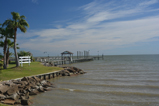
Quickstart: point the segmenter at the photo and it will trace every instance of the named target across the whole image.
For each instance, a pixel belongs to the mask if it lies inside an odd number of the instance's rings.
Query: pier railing
[[[69,60],[70,59],[62,59],[62,58],[58,56],[56,57],[57,56],[53,57],[38,57],[34,58],[36,59],[36,61],[42,62],[44,65],[49,66],[54,66],[66,64],[70,64],[74,63],[83,62],[97,60],[105,59],[104,58],[103,54],[102,56],[92,56],[86,57],[76,58],[76,56],[72,57],[74,58]]]

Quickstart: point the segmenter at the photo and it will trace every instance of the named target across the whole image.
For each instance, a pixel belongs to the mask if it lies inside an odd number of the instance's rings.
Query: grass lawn
[[[0,106],[10,106],[12,105],[2,104],[0,102]]]
[[[6,69],[0,70],[0,81],[3,80],[7,80],[19,78],[26,76],[36,75],[39,74],[51,72],[61,70],[63,69],[59,67],[48,67],[44,66],[39,62],[32,62],[29,67],[28,63],[24,64],[23,63],[23,67],[19,66],[21,67],[14,67],[17,65],[13,64],[9,64],[9,67]]]

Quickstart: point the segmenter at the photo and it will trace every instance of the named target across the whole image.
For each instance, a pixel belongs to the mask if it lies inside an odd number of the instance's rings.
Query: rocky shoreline
[[[20,79],[16,80],[11,80],[0,82],[0,103],[12,105],[18,104],[25,105],[31,105],[30,96],[35,95],[39,94],[37,93],[48,91],[53,89],[54,87],[54,85],[48,81],[46,80],[40,79],[40,78],[36,76],[31,76],[33,77],[24,77]],[[59,76],[68,76],[82,74],[86,73],[81,69],[74,67],[70,67],[66,66],[62,68],[64,69],[60,71],[59,72]]]

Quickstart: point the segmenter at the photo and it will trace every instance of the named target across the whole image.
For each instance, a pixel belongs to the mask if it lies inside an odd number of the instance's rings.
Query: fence
[[[22,67],[23,67],[23,63],[29,63],[30,66],[31,61],[30,56],[22,56],[20,57],[19,58],[19,62]]]

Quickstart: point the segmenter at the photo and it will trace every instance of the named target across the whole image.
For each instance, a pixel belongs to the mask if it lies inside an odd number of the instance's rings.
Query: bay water
[[[41,93],[35,96],[34,97],[32,106],[159,106],[159,55],[116,55],[114,56],[105,56],[104,60],[96,60],[88,62],[84,62],[72,64],[71,65],[82,69],[87,72],[86,74],[68,77],[60,77],[49,80],[56,86],[52,91],[48,91],[44,93]]]

